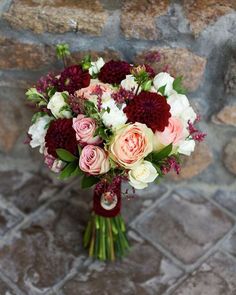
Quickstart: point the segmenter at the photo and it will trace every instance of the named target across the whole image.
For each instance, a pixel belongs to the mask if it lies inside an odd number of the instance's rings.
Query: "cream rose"
[[[81,170],[89,174],[94,175],[98,175],[103,174],[109,171],[110,167],[109,160],[107,155],[105,151],[101,148],[97,146],[91,145],[86,145],[82,150],[79,161],[79,165]]]
[[[112,158],[120,165],[125,168],[131,168],[140,163],[148,154],[152,152],[153,148],[153,131],[144,124],[138,123],[133,124],[127,125],[117,130],[109,148],[110,153]]]
[[[71,118],[72,116],[72,114],[68,104],[67,104],[63,95],[64,94],[60,92],[56,92],[50,99],[48,104],[47,107],[52,113],[55,117],[56,118]],[[67,95],[67,93],[63,93],[66,95]]]
[[[128,176],[129,174],[129,181],[130,185],[137,189],[143,189],[147,187],[148,185],[148,183],[150,183],[154,181],[158,175],[158,174],[155,168],[151,163],[147,161],[143,161],[143,162],[133,169],[129,171]]]
[[[96,145],[100,143],[101,143],[101,138],[100,140],[99,136],[94,136],[94,134],[96,130],[97,127],[94,119],[85,117],[84,115],[80,114],[76,117],[78,118],[73,118],[73,124],[72,126],[76,133],[76,138],[79,143],[84,144],[92,144]]]
[[[182,154],[189,156],[190,156],[190,154],[194,151],[195,147],[195,141],[193,140],[185,140],[181,142],[180,142],[178,150],[179,153]]]

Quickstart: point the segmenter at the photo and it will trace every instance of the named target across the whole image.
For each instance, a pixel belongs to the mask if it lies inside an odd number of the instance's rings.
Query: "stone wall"
[[[114,58],[122,58],[130,62],[153,62],[148,59],[149,53],[155,51],[159,56],[159,60],[155,62],[154,67],[157,71],[167,68],[172,75],[184,75],[185,85],[189,90],[189,96],[196,109],[202,114],[203,120],[201,124],[202,130],[208,133],[206,143],[198,147],[192,158],[186,160],[180,178],[173,175],[164,183],[186,181],[191,178],[191,183],[202,183],[208,186],[233,186],[236,173],[236,106],[235,102],[236,88],[236,0],[209,1],[195,0],[136,0],[132,1],[106,0],[94,1],[86,0],[2,0],[0,4],[0,120],[0,171],[41,172],[48,174],[37,151],[33,151],[23,144],[26,131],[29,125],[32,111],[24,102],[24,94],[27,87],[33,85],[34,81],[49,70],[56,71],[63,65],[55,57],[54,46],[60,42],[68,42],[73,53],[71,62],[75,62],[84,54],[89,52],[95,57],[101,54],[105,59]]]

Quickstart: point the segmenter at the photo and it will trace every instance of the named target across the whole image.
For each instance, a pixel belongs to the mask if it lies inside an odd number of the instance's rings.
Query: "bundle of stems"
[[[121,258],[128,252],[129,248],[129,244],[126,235],[126,229],[124,221],[121,215],[117,215],[116,217],[105,217],[97,215],[93,212],[84,234],[84,238],[83,241],[84,247],[89,249],[89,256],[103,261],[108,260],[114,261],[117,258]]]

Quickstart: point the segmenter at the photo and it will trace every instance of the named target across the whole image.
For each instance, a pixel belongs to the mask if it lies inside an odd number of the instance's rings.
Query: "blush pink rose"
[[[184,127],[182,122],[179,118],[175,117],[171,117],[169,120],[169,125],[166,127],[165,128],[163,132],[156,132],[155,135],[155,140],[161,144],[164,145],[168,145],[171,143],[174,145],[178,145],[178,144],[184,137]]]
[[[80,97],[84,97],[86,99],[92,99],[96,97],[97,96],[92,94],[96,91],[97,86],[99,86],[103,93],[103,96],[107,95],[111,95],[113,91],[112,90],[110,85],[108,84],[101,83],[100,81],[96,79],[92,79],[89,86],[85,88],[79,89],[81,90],[76,91],[76,96]]]
[[[153,148],[153,131],[144,124],[138,123],[133,124],[127,125],[117,130],[109,148],[112,157],[114,161],[115,161],[123,167],[129,169],[139,164],[141,160],[145,158],[148,154],[152,152]]]
[[[101,148],[97,146],[90,145],[86,145],[83,149],[80,156],[79,163],[80,169],[85,172],[92,175],[96,175],[103,174],[109,171],[110,167],[109,160],[107,155],[105,151]]]
[[[94,137],[94,133],[95,133],[97,127],[94,119],[85,117],[84,115],[80,114],[76,117],[78,118],[73,118],[73,124],[72,126],[76,133],[76,137],[77,141],[81,144],[92,144],[96,145],[102,142],[98,135]]]

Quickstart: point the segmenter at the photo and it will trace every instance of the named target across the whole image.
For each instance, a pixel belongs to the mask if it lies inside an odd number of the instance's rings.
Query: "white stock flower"
[[[138,85],[133,75],[126,75],[126,78],[125,79],[121,81],[121,86],[126,90],[136,92],[136,91],[138,87]],[[138,93],[142,90],[140,89],[139,89]]]
[[[92,75],[94,74],[98,74],[105,63],[103,59],[103,58],[100,57],[96,62],[91,62],[91,65],[89,69],[89,74]]]
[[[50,99],[49,103],[48,103],[47,107],[52,113],[55,117],[56,118],[71,118],[72,116],[70,109],[63,96],[63,92],[56,92]],[[64,92],[65,96],[67,93],[68,92]]]
[[[126,123],[127,119],[127,117],[123,110],[126,105],[124,104],[122,105],[121,109],[118,108],[113,99],[110,99],[110,100],[102,104],[102,108],[105,109],[109,109],[109,112],[108,110],[104,112],[102,116],[102,120],[105,126],[107,127],[111,127],[114,129]]]
[[[30,146],[33,148],[40,147],[40,153],[43,153],[43,151],[45,143],[45,136],[47,132],[47,128],[45,128],[48,123],[52,120],[52,117],[50,117],[47,115],[46,115],[39,118],[38,119],[35,123],[31,125],[28,131],[28,133],[31,137]]]
[[[184,141],[183,141],[179,144],[178,151],[180,154],[184,154],[185,155],[190,156],[190,154],[194,151],[195,147],[195,141],[193,140],[186,140]]]
[[[173,86],[174,78],[169,74],[165,72],[162,72],[158,74],[154,77],[153,83],[156,90],[157,90],[163,86],[165,86],[165,90],[164,95],[169,96],[176,91],[173,90]]]
[[[154,181],[158,175],[158,174],[155,168],[152,164],[152,163],[147,161],[143,161],[140,165],[136,166],[134,169],[130,170],[128,174],[129,176],[129,181],[130,185],[137,189],[143,189],[147,187],[148,185],[148,183],[150,183]]]

